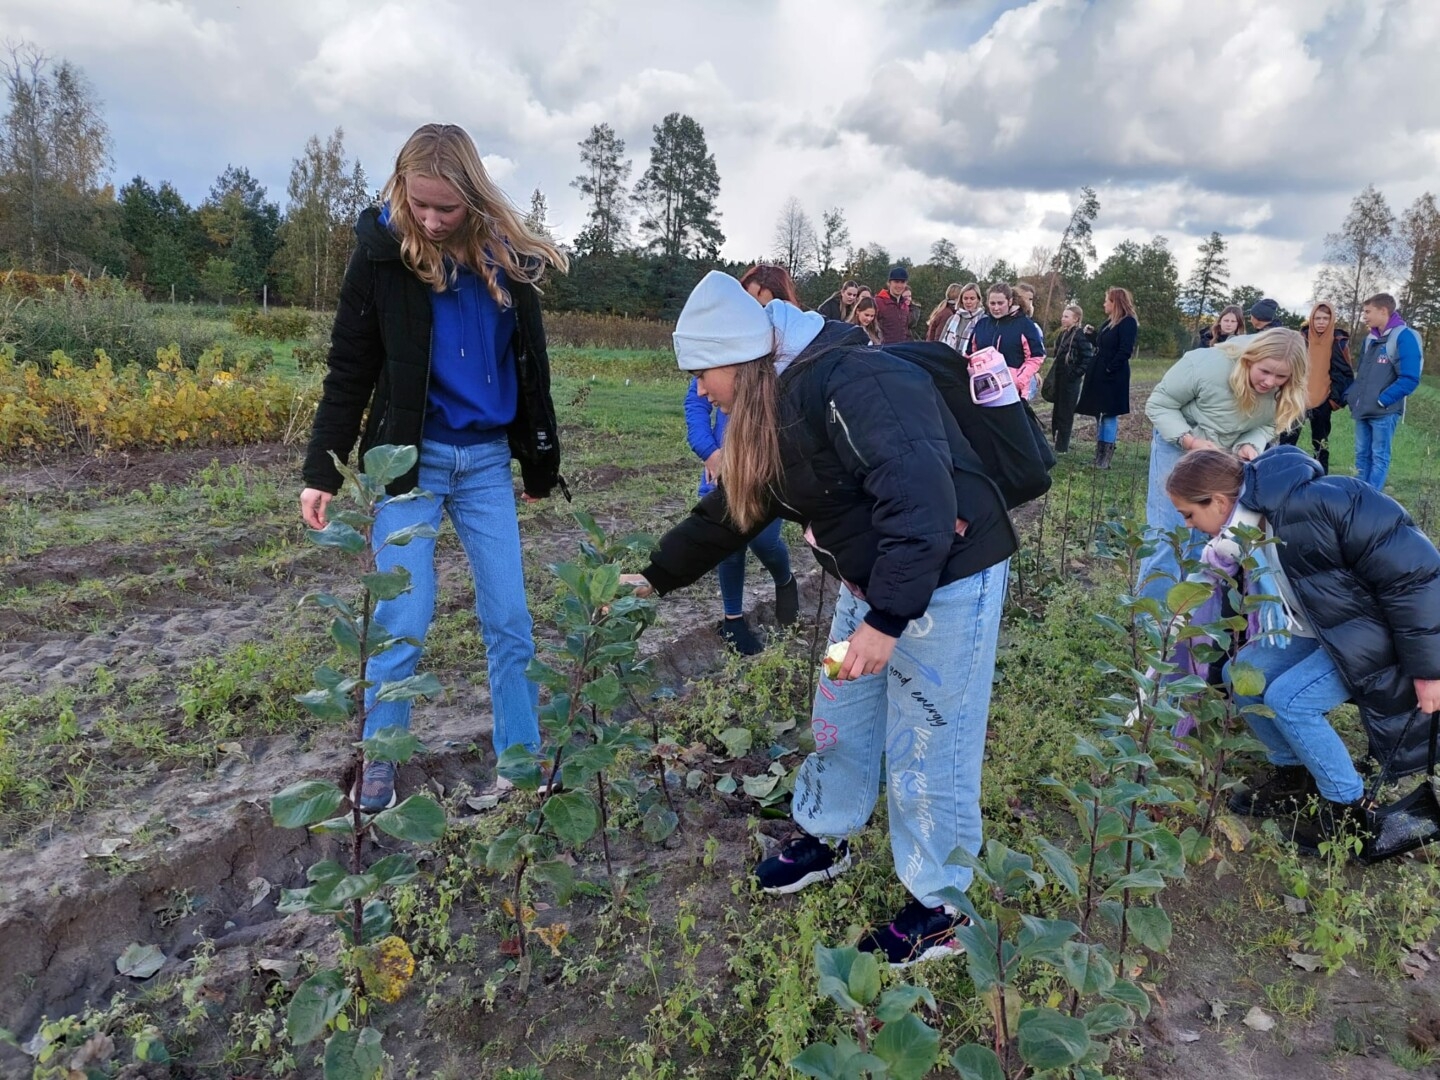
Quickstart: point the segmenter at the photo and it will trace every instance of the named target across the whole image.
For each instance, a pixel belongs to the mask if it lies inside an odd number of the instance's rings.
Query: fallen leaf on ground
[[[1183,1043],[1193,1043],[1198,1041],[1202,1038],[1199,1033],[1187,1030],[1175,1030],[1175,1036],[1176,1040]]]
[[[218,744],[218,750],[223,753],[244,757],[248,757],[241,743],[234,741],[227,741]]]
[[[1293,951],[1288,954],[1289,959],[1298,967],[1308,972],[1313,972],[1323,966],[1323,959],[1317,955]]]
[[[1217,1023],[1224,1020],[1229,1012],[1229,1008],[1224,1002],[1217,999],[1208,1002],[1209,1011],[1211,1020]]]
[[[471,809],[480,812],[488,811],[495,808],[500,803],[500,795],[491,795],[473,796],[466,799],[466,805]]]
[[[1282,897],[1286,911],[1290,914],[1295,915],[1305,914],[1308,908],[1306,901],[1300,898],[1288,895]]]
[[[1418,951],[1409,951],[1401,960],[1401,967],[1405,974],[1411,978],[1418,980],[1423,978],[1429,972],[1430,962]]]
[[[138,979],[144,979],[153,976],[163,965],[166,959],[160,948],[153,945],[144,946],[133,942],[117,959],[116,966],[118,973]]]
[[[125,837],[109,837],[101,839],[83,853],[83,858],[103,858],[112,856],[121,848],[130,844],[130,839]]]
[[[1262,1032],[1268,1032],[1276,1026],[1276,1021],[1258,1006],[1253,1006],[1241,1022],[1254,1030]]]
[[[247,886],[251,898],[248,907],[253,909],[263,902],[270,894],[273,887],[269,881],[263,877],[257,877],[250,880]]]
[[[1246,824],[1238,819],[1229,815],[1218,815],[1215,821],[1216,828],[1223,834],[1228,842],[1233,853],[1243,851],[1252,839],[1252,832]]]
[[[500,943],[499,950],[502,956],[516,958],[521,955],[521,944],[518,937],[503,939]]]
[[[295,977],[299,970],[299,962],[294,960],[262,959],[256,965],[262,970],[269,971],[277,975],[280,979],[287,981]]]

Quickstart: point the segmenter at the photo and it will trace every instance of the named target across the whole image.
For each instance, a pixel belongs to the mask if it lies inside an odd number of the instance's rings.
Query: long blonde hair
[[[1253,413],[1260,399],[1250,382],[1250,369],[1257,363],[1267,360],[1288,364],[1291,376],[1282,388],[1275,393],[1276,405],[1275,428],[1277,432],[1287,431],[1297,423],[1306,412],[1307,394],[1308,351],[1304,337],[1296,331],[1285,328],[1273,328],[1244,339],[1244,343],[1234,339],[1214,346],[1235,362],[1229,377],[1229,386],[1242,413]]]
[[[959,303],[962,293],[962,286],[958,283],[952,283],[947,286],[944,298],[930,313],[929,320],[933,320],[948,308],[959,311]]]
[[[536,285],[548,265],[562,272],[568,271],[568,257],[549,241],[529,230],[522,216],[488,176],[472,139],[461,126],[446,124],[427,124],[417,129],[400,148],[393,173],[382,190],[382,200],[388,204],[390,228],[399,237],[404,264],[436,292],[443,292],[454,280],[455,270],[445,268],[446,248],[428,239],[411,213],[408,201],[408,178],[417,175],[444,181],[455,189],[468,213],[448,246],[459,253],[459,262],[484,277],[490,295],[503,307],[511,306],[511,297],[498,281],[497,268],[511,279]]]
[[[730,516],[738,529],[747,530],[763,520],[770,500],[767,493],[778,481],[781,471],[779,439],[779,390],[773,355],[735,366],[734,402],[730,406],[722,453],[721,473]]]

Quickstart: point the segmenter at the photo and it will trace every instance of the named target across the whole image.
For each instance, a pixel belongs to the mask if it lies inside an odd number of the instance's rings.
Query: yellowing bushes
[[[117,368],[103,350],[96,350],[94,363],[86,368],[59,351],[51,355],[48,374],[33,363],[17,363],[11,350],[0,351],[0,452],[100,451],[104,450],[233,444],[298,438],[307,431],[318,399],[319,380],[297,382],[273,373],[253,371],[244,359],[227,362],[223,348],[216,347],[204,352],[194,370],[183,365],[178,348],[160,350],[155,368],[126,365]]]

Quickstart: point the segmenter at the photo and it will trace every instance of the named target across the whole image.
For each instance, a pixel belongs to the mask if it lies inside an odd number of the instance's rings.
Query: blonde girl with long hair
[[[961,954],[955,931],[962,921],[947,890],[968,888],[972,872],[946,860],[957,844],[977,853],[982,837],[979,794],[989,699],[1008,565],[1017,543],[1004,504],[922,369],[870,346],[863,332],[775,301],[761,311],[733,278],[713,272],[690,294],[674,333],[678,365],[696,376],[700,392],[729,415],[720,485],[661,539],[644,572],[624,578],[639,591],[665,594],[693,583],[779,516],[800,525],[819,562],[841,582],[829,639],[846,650],[835,671],[820,675],[810,722],[817,746],[798,773],[791,810],[799,833],[779,853],[756,866],[755,879],[765,892],[784,895],[831,879],[850,867],[849,839],[868,822],[879,795],[884,759],[893,865],[912,898],[893,919],[886,915],[858,946],[896,967]]]
[[[1138,585],[1140,595],[1162,600],[1170,587],[1183,576],[1180,557],[1195,558],[1203,547],[1204,537],[1192,529],[1178,555],[1169,535],[1186,524],[1166,493],[1166,480],[1183,453],[1198,449],[1219,449],[1249,462],[1306,413],[1308,349],[1304,338],[1296,331],[1278,328],[1232,339],[1214,347],[1191,350],[1169,369],[1152,392],[1145,409],[1153,427],[1146,512],[1148,529],[1157,546],[1155,552],[1141,560]]]
[[[493,719],[492,740],[497,756],[516,743],[538,750],[537,689],[524,674],[535,649],[526,598],[510,458],[519,459],[525,500],[541,499],[564,485],[537,282],[547,270],[566,271],[568,260],[552,243],[528,230],[522,216],[489,177],[469,135],[456,125],[427,124],[403,144],[379,205],[363,210],[355,227],[358,242],[343,280],[322,394],[303,471],[301,515],[308,528],[325,529],[329,502],[342,483],[330,453],[344,460],[380,444],[419,446],[418,464],[388,488],[392,498],[420,490],[430,497],[383,502],[374,529],[380,570],[408,570],[412,589],[377,606],[376,619],[393,636],[414,641],[393,646],[368,663],[366,739],[387,728],[409,728],[410,702],[377,701],[378,686],[414,674],[437,600],[433,534],[400,546],[383,546],[384,537],[407,526],[438,528],[448,515],[469,561],[486,652]],[[351,795],[365,812],[376,812],[395,802],[395,766],[370,761]],[[510,787],[497,777],[493,791],[503,796]]]

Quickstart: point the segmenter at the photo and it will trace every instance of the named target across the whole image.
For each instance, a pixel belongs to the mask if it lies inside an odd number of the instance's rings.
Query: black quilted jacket
[[[402,263],[399,241],[380,221],[377,207],[363,210],[356,225],[358,243],[346,270],[331,339],[327,373],[303,469],[304,484],[334,494],[342,482],[328,451],[346,461],[360,436],[360,455],[376,444],[420,445],[423,431],[429,382],[432,315],[429,288]],[[512,456],[520,462],[524,492],[535,497],[547,496],[558,485],[565,489],[559,473],[560,451],[555,413],[550,388],[550,370],[538,294],[532,285],[512,280],[509,289],[517,313],[514,346],[518,379],[517,416],[507,429]],[[409,492],[416,484],[418,467],[388,487],[391,494]]]
[[[1264,515],[1280,540],[1278,557],[1304,615],[1350,689],[1369,736],[1371,754],[1383,765],[1395,754],[1389,772],[1392,778],[1423,770],[1427,761],[1429,723],[1418,717],[1401,737],[1417,706],[1412,679],[1440,679],[1440,553],[1399,504],[1371,486],[1354,478],[1324,475],[1311,457],[1291,445],[1270,449],[1246,467],[1243,505]]]
[[[747,533],[738,532],[729,517],[722,483],[661,539],[644,576],[663,594],[694,582],[778,516],[811,526],[816,557],[826,569],[862,590],[871,609],[865,621],[897,638],[909,622],[925,613],[934,590],[1002,562],[1018,548],[1003,500],[924,369],[868,346],[862,329],[829,321],[814,342],[784,371],[780,381],[780,443],[782,474],[765,519]],[[956,517],[968,522],[964,535],[957,534]]]

